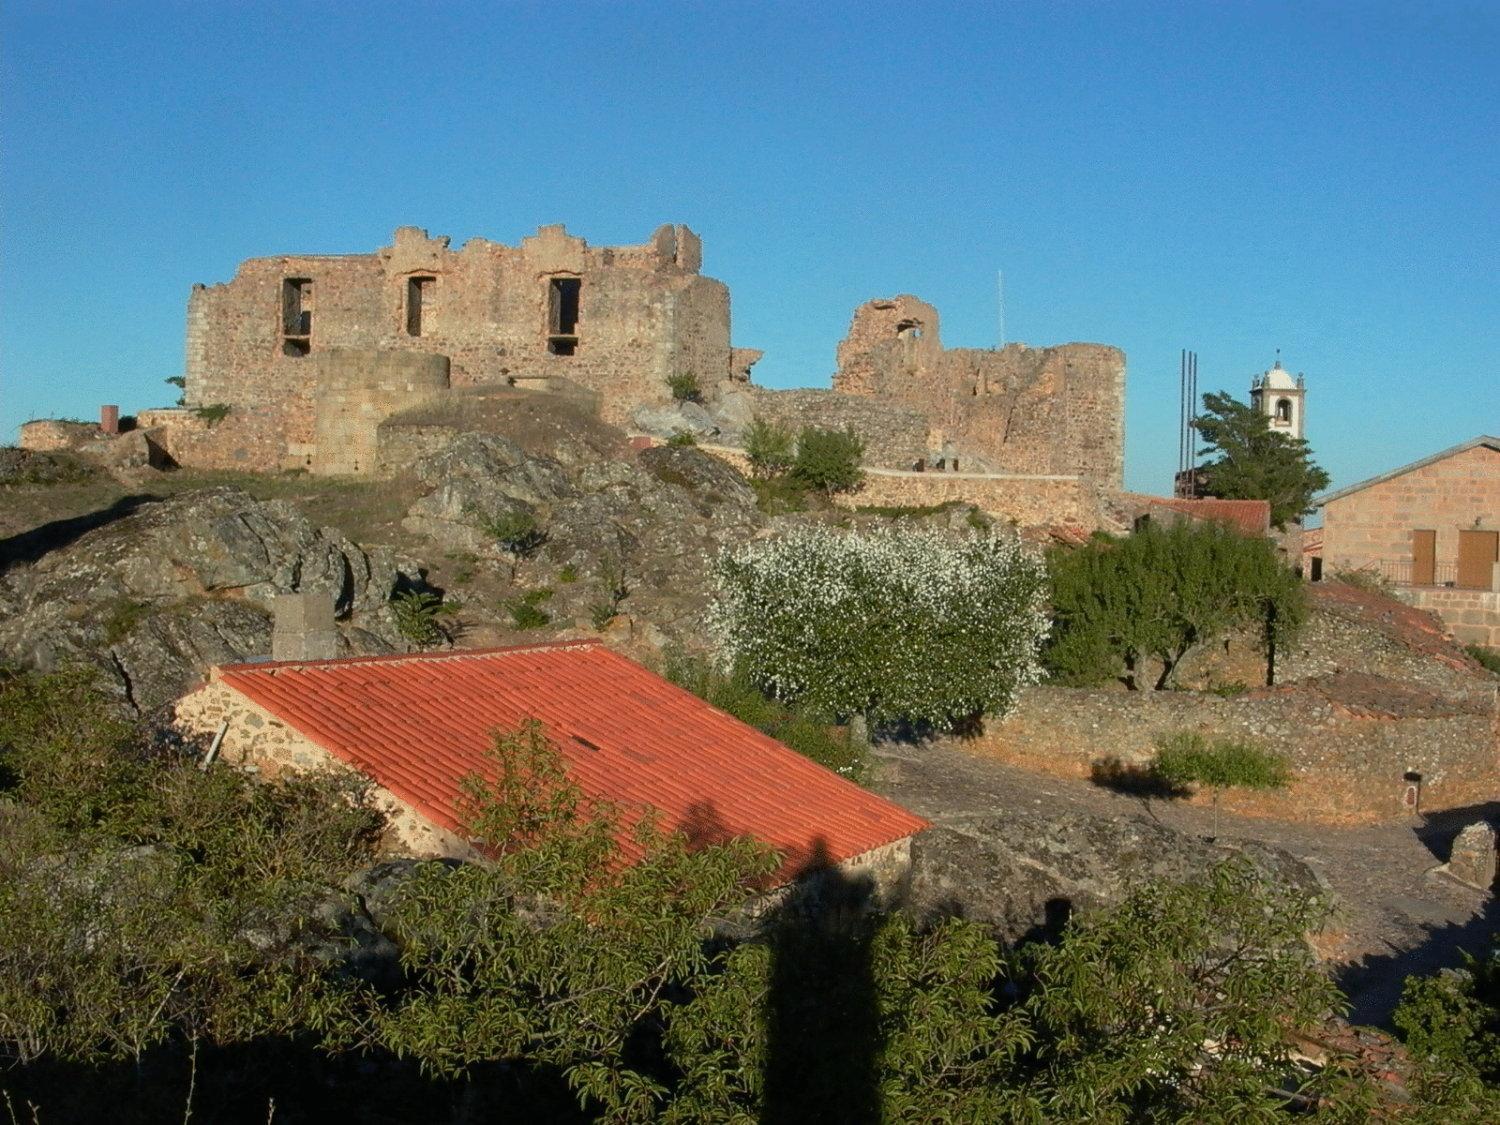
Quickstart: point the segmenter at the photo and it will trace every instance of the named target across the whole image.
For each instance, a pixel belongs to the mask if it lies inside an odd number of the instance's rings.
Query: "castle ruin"
[[[644,417],[673,417],[672,378],[691,374],[701,389],[706,442],[735,446],[753,416],[796,428],[807,424],[852,429],[865,439],[867,468],[892,479],[872,482],[871,496],[902,499],[983,497],[982,506],[1043,511],[1064,490],[1075,515],[1085,493],[1102,497],[1122,489],[1125,356],[1116,348],[1093,344],[985,349],[943,347],[937,309],[911,295],[871,301],[856,310],[829,390],[770,390],[749,382],[758,351],[731,346],[729,289],[701,273],[702,241],[685,226],[663,225],[641,246],[593,247],[560,226],[545,226],[514,248],[476,237],[457,249],[415,227],[399,228],[390,245],[371,254],[279,256],[247,260],[229,283],[194,287],[188,305],[184,409],[141,412],[139,422],[179,464],[264,471],[295,468],[340,475],[380,474],[397,468],[385,438],[406,411],[456,396],[487,395],[500,406],[518,391],[551,391],[624,430],[652,429]]]

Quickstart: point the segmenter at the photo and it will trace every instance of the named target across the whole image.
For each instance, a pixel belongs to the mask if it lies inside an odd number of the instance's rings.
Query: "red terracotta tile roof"
[[[467,652],[234,665],[219,669],[219,679],[339,758],[363,772],[435,824],[462,833],[454,808],[462,777],[483,769],[494,732],[537,718],[566,761],[571,776],[587,795],[616,802],[628,811],[654,806],[666,828],[684,830],[693,840],[710,841],[751,834],[784,854],[780,882],[793,878],[817,853],[836,863],[919,832],[928,822],[835,774],[593,640]],[[628,857],[640,852],[627,832],[619,842]]]
[[[1264,500],[1227,500],[1211,498],[1192,499],[1180,498],[1152,497],[1148,501],[1152,506],[1165,507],[1197,519],[1209,520],[1228,524],[1249,535],[1260,536],[1267,534],[1270,527],[1270,504]]]

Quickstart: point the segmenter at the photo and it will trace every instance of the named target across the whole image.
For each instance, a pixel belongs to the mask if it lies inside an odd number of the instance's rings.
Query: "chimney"
[[[100,409],[100,418],[99,427],[102,434],[112,436],[119,434],[119,405],[102,405]]]
[[[273,605],[272,659],[276,661],[309,661],[333,659],[339,655],[339,635],[335,625],[335,606],[333,596],[326,592],[304,591],[277,595]]]

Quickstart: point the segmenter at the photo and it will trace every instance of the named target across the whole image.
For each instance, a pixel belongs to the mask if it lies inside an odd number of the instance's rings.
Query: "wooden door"
[[[1412,553],[1411,584],[1415,586],[1430,586],[1436,583],[1436,531],[1428,529],[1417,529],[1412,531]]]
[[[1492,588],[1494,563],[1500,559],[1500,531],[1460,530],[1457,572],[1457,586],[1461,588],[1486,590]]]

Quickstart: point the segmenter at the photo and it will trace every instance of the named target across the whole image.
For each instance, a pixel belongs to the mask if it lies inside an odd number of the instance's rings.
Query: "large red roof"
[[[588,796],[618,802],[628,813],[648,805],[659,811],[664,828],[684,830],[695,841],[713,841],[751,834],[783,853],[782,881],[792,878],[817,857],[836,863],[927,828],[927,821],[837,775],[593,640],[478,651],[224,666],[218,678],[386,789],[436,825],[462,833],[454,808],[463,777],[484,770],[494,731],[513,729],[528,718],[538,720],[567,763],[570,775]],[[628,856],[640,850],[624,831],[621,846]]]

